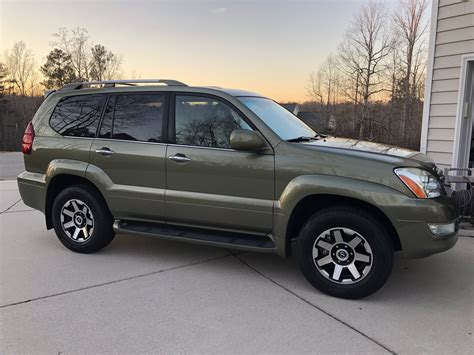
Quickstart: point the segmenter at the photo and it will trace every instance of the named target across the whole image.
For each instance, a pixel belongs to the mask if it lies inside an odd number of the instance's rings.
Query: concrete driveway
[[[15,179],[18,174],[25,170],[23,156],[22,152],[0,152],[0,181],[3,180]]]
[[[98,253],[89,255],[76,254],[62,247],[52,231],[45,231],[43,215],[24,206],[20,200],[15,181],[0,181],[0,353],[82,353],[86,352],[239,353],[473,353],[474,238],[463,237],[451,251],[421,260],[407,261],[397,257],[392,276],[384,288],[369,298],[355,301],[341,300],[326,296],[311,287],[301,275],[294,259],[284,260],[276,256],[251,253],[232,253],[228,250],[133,236],[118,236],[109,247]]]

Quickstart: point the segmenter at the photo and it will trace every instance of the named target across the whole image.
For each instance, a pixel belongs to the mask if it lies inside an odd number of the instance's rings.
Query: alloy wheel
[[[91,210],[86,203],[78,199],[71,199],[64,204],[61,210],[61,226],[66,235],[75,242],[80,242],[78,243],[86,242],[92,235],[94,227],[94,218]]]
[[[320,273],[326,278],[333,282],[343,284],[353,284],[362,280],[372,270],[373,258],[372,250],[367,240],[359,233],[349,228],[337,227],[326,230],[317,237],[314,243],[312,253],[314,264]]]

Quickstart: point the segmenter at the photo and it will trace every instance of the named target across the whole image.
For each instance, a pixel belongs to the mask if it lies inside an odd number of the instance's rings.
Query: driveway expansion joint
[[[392,350],[387,346],[378,341],[372,337],[359,330],[345,321],[332,314],[299,295],[295,292],[276,281],[249,264],[238,256],[238,254],[233,254],[231,255],[252,270],[275,285],[281,288],[295,297],[309,305],[318,311],[321,312],[332,319],[354,331],[362,336],[368,340],[374,343],[386,351],[391,354],[396,354],[396,352]]]
[[[2,214],[21,213],[19,212],[37,212],[36,210],[32,209],[27,209],[23,210],[17,210],[13,211],[11,210],[7,210],[1,213]]]
[[[4,210],[0,212],[0,214],[6,213],[8,211],[16,205],[21,201],[22,201],[20,198],[19,200],[15,202],[10,206]]]
[[[29,303],[36,301],[48,299],[64,295],[87,290],[118,283],[149,276],[175,270],[197,265],[222,259],[233,255],[227,254],[222,256],[211,258],[195,262],[189,264],[181,265],[169,268],[142,274],[137,275],[115,280],[93,285],[82,287],[77,289],[60,292],[53,294],[34,298],[22,301],[7,304],[3,305],[0,305],[0,309],[6,308]]]

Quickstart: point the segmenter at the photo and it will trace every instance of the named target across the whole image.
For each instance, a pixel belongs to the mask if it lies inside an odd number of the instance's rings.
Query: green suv
[[[296,255],[303,274],[313,286],[325,293],[342,298],[360,298],[373,293],[385,283],[392,269],[394,251],[401,251],[406,258],[420,258],[449,249],[457,242],[458,212],[443,184],[443,179],[430,159],[422,153],[373,143],[319,135],[295,116],[272,100],[251,92],[213,87],[191,87],[174,80],[129,80],[69,84],[49,94],[25,130],[23,149],[26,171],[18,176],[19,189],[24,203],[43,212],[48,230],[53,227],[59,239],[67,248],[80,253],[94,252],[108,245],[116,234],[136,234],[257,252],[276,253],[282,256]]]

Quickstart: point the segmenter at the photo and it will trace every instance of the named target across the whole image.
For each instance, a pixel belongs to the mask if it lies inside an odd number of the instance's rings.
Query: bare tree
[[[33,77],[35,70],[35,64],[32,50],[27,49],[26,44],[22,41],[15,43],[10,51],[5,51],[5,67],[9,80],[14,85],[14,91],[20,95],[25,96],[30,88],[30,82]]]
[[[326,105],[329,111],[330,104],[334,102],[334,96],[337,91],[338,74],[337,67],[337,59],[334,54],[330,54],[320,67],[321,75],[322,75],[323,85],[325,92],[325,97]]]
[[[41,84],[40,76],[39,72],[35,69],[32,73],[32,74],[30,78],[27,93],[27,95],[33,97],[37,96],[41,96],[43,92],[43,87]]]
[[[398,84],[398,77],[400,64],[399,53],[396,49],[398,44],[397,40],[394,40],[393,45],[393,49],[391,53],[390,61],[387,65],[387,79],[390,83],[389,117],[387,129],[387,142],[391,143],[393,132],[392,133],[394,121],[398,121],[397,107],[396,103],[394,99],[396,96]]]
[[[113,54],[113,58],[109,61],[107,66],[103,74],[103,79],[106,80],[121,79],[123,75],[122,74],[122,67],[123,57],[120,55]]]
[[[361,89],[355,90],[356,95],[360,95],[360,100],[362,108],[361,117],[359,121],[359,138],[368,137],[373,139],[373,118],[370,114],[369,109],[369,104],[372,97],[384,90],[382,79],[382,73],[385,68],[383,64],[384,60],[388,57],[392,48],[392,37],[388,31],[385,10],[380,2],[372,1],[368,1],[355,16],[353,21],[347,30],[345,38],[339,49],[339,54],[345,73],[351,77],[351,81],[355,83]]]
[[[51,42],[52,46],[57,48],[66,53],[70,58],[71,65],[74,71],[74,75],[77,80],[83,81],[89,79],[91,52],[91,47],[89,35],[86,29],[77,27],[77,28],[70,30],[61,27],[58,32],[53,34],[55,41]]]
[[[49,44],[54,47],[49,56],[54,55],[54,50],[62,54],[62,61],[67,61],[67,66],[72,68],[73,73],[67,75],[67,79],[72,79],[80,81],[116,79],[121,75],[122,57],[113,53],[104,46],[100,44],[93,44],[86,29],[80,27],[70,30],[61,27],[58,32],[53,34],[55,40]],[[55,84],[57,80],[54,76],[48,77],[50,84]],[[53,73],[48,70],[48,74],[55,74]]]
[[[307,87],[307,91],[310,98],[314,101],[320,103],[320,105],[323,105],[323,100],[322,79],[322,75],[320,69],[319,71],[319,68],[317,72],[311,72],[309,76],[309,79]]]
[[[4,96],[7,92],[7,81],[8,79],[7,74],[8,74],[5,66],[3,62],[0,62],[0,97]]]
[[[402,63],[401,70],[402,74],[401,83],[401,95],[403,102],[403,110],[400,127],[400,134],[402,138],[406,136],[407,123],[411,116],[412,104],[417,94],[417,88],[420,83],[420,78],[424,70],[423,42],[423,38],[426,32],[428,24],[424,19],[428,3],[428,0],[400,0],[399,8],[394,17],[394,23],[396,27],[400,44],[399,49],[402,53]]]
[[[136,79],[142,79],[142,74],[139,72],[135,70],[131,70],[129,74],[127,75],[131,78]]]
[[[310,97],[315,101],[319,103],[320,113],[327,122],[333,114],[334,116],[334,107],[339,98],[339,73],[337,69],[337,59],[334,54],[330,54],[323,63],[320,64],[316,72],[310,73],[309,81],[307,87],[307,91]]]

